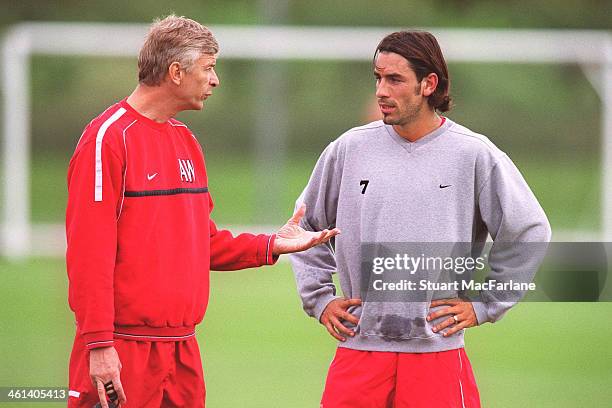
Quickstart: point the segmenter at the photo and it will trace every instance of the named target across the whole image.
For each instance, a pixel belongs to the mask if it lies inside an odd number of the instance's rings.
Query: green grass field
[[[198,330],[208,391],[207,408],[240,407],[318,407],[327,368],[335,350],[335,343],[320,325],[302,312],[289,265],[285,263],[274,267],[234,273],[213,273],[211,301],[205,321]],[[467,349],[475,371],[484,407],[608,407],[612,398],[612,351],[609,346],[612,335],[612,303],[525,303],[517,306],[501,322],[468,330]],[[67,281],[63,259],[34,258],[22,263],[10,263],[0,258],[2,321],[2,346],[0,350],[0,386],[66,386],[68,358],[74,333],[73,318],[66,301]],[[600,171],[598,162],[581,160],[544,161],[536,157],[516,157],[516,161],[550,218],[553,229],[598,230],[600,209]],[[248,224],[258,222],[254,200],[256,184],[249,158],[221,158],[209,153],[207,158],[211,192],[215,201],[214,219],[220,224]],[[32,216],[35,222],[63,222],[66,195],[65,176],[68,157],[38,156],[32,162]],[[288,164],[284,189],[279,192],[280,208],[286,209],[285,213],[274,215],[280,224],[291,214],[294,201],[307,181],[316,159],[310,158],[292,158]]]
[[[252,408],[274,407],[309,408],[318,406],[327,368],[335,350],[335,344],[321,326],[302,312],[289,264],[248,271],[212,274],[211,301],[204,323],[198,329],[208,393],[207,408],[241,407]],[[610,346],[612,303],[525,303],[517,306],[500,322],[469,330],[466,336],[467,348],[481,392],[483,407],[609,407],[612,396],[612,350]],[[0,386],[65,386],[67,381],[67,364],[74,331],[73,319],[66,303],[67,280],[63,260],[37,258],[21,263],[10,263],[0,259],[2,310],[2,346],[0,350]],[[4,407],[24,407],[24,403],[16,404],[0,404]],[[36,407],[61,405],[37,403]]]

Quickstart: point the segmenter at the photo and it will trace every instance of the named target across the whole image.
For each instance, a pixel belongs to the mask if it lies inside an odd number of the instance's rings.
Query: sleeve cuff
[[[257,261],[259,265],[274,265],[278,261],[279,257],[272,254],[275,240],[276,234],[270,235],[260,235],[257,254]]]
[[[488,312],[487,309],[487,304],[483,303],[479,296],[478,298],[472,299],[472,305],[475,312],[478,324],[478,325],[482,325],[484,323],[489,322]]]
[[[105,331],[103,332],[97,332],[82,334],[84,340],[86,344],[87,349],[91,350],[96,348],[109,347],[114,345],[113,336],[113,331]]]
[[[278,261],[279,257],[278,255],[273,255],[273,250],[276,237],[276,234],[272,234],[268,239],[268,242],[266,256],[266,261],[268,265],[273,265]]]

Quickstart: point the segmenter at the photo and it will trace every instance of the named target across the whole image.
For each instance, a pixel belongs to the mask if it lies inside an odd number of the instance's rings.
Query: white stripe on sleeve
[[[266,260],[265,262],[267,265],[270,254],[270,245],[272,238],[273,235],[270,235],[268,239],[266,250]]]
[[[102,171],[102,142],[107,129],[126,112],[125,108],[121,107],[111,116],[104,122],[98,131],[96,139],[95,174],[95,195],[94,200],[97,202],[102,200],[102,182],[103,178]]]

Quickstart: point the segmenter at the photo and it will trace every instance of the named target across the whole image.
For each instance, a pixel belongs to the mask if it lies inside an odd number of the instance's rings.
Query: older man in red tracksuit
[[[69,167],[66,229],[68,242],[67,265],[69,280],[69,303],[76,316],[77,330],[70,362],[69,407],[91,407],[98,402],[105,408],[109,405],[105,392],[116,398],[119,405],[126,407],[204,407],[205,391],[200,355],[195,336],[195,327],[204,318],[209,296],[209,269],[233,270],[272,264],[279,254],[302,250],[326,241],[339,232],[335,230],[320,233],[306,232],[297,225],[304,212],[300,210],[274,235],[233,234],[217,228],[209,216],[213,206],[209,191],[203,152],[197,140],[186,126],[173,118],[179,111],[201,108],[219,82],[214,69],[218,47],[212,33],[195,21],[180,17],[170,16],[153,24],[139,56],[139,85],[129,97],[111,106],[87,126],[79,141]]]

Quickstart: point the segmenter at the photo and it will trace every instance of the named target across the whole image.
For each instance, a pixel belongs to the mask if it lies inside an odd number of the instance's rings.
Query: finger
[[[450,336],[463,329],[469,326],[469,322],[466,320],[463,321],[461,321],[450,328],[450,329],[443,333],[443,336],[446,337]]]
[[[326,310],[324,310],[324,312],[321,316],[319,320],[319,322],[323,325],[324,325],[328,324],[329,320],[326,316]]]
[[[118,375],[113,380],[113,384],[114,390],[115,390],[118,397],[118,400],[120,404],[125,404],[127,400],[122,384]]]
[[[107,402],[105,388],[103,383],[101,379],[96,379],[96,387],[100,402],[102,408],[108,408],[108,404]]]
[[[327,229],[317,233],[311,233],[310,238],[308,242],[304,247],[309,248],[318,245],[324,241],[324,237],[328,230]]]
[[[352,337],[354,334],[353,330],[350,329],[343,325],[337,317],[333,316],[329,318],[331,319],[330,320],[335,329],[339,332]]]
[[[300,221],[305,214],[306,209],[306,205],[305,204],[301,204],[299,208],[297,210],[289,220],[288,223],[295,224],[299,224]]]
[[[438,332],[446,328],[447,327],[452,325],[456,323],[453,317],[449,317],[442,322],[433,327],[432,330],[434,332]]]
[[[339,229],[335,228],[328,232],[327,240],[328,238],[328,240],[336,236],[341,234],[341,231]]]
[[[331,238],[330,231],[326,229],[324,231],[320,231],[322,232],[318,235],[316,240],[317,244],[321,244],[327,242]]]
[[[327,242],[334,236],[330,235],[328,230],[325,230],[311,238],[307,246],[307,248],[313,247]]]
[[[467,328],[473,327],[478,325],[477,319],[474,313],[469,310],[465,310],[462,314],[457,314],[457,318],[458,322],[464,324],[464,327]]]
[[[362,303],[361,299],[353,298],[349,299],[347,299],[345,300],[346,308],[353,306],[360,306]]]
[[[462,313],[462,310],[457,306],[453,306],[451,307],[447,307],[430,313],[427,317],[427,321],[432,321],[442,316],[452,314],[454,315]]]
[[[329,229],[323,238],[324,242],[326,242],[328,241],[335,236],[340,234],[340,230],[337,229],[337,228],[333,228],[335,229],[330,230]]]
[[[359,323],[359,319],[355,316],[347,312],[345,312],[340,315],[340,318],[353,324],[356,325]]]
[[[443,305],[448,305],[452,306],[457,304],[458,303],[462,300],[455,298],[451,299],[441,299],[433,300],[430,305],[430,307],[435,307]]]
[[[345,341],[346,339],[338,334],[334,329],[330,321],[327,321],[324,325],[329,333],[330,333],[330,335],[340,341]]]
[[[319,233],[317,237],[317,241],[320,243],[324,241],[326,238],[329,232],[329,230],[327,229],[325,229]]]

